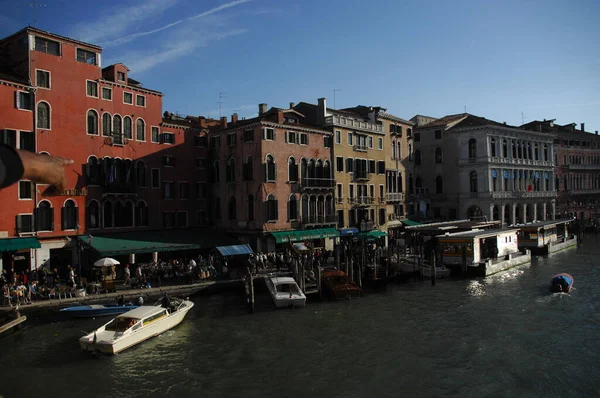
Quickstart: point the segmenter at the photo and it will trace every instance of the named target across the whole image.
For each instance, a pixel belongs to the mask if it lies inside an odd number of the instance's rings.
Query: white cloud
[[[109,45],[113,45],[122,44],[134,40],[134,39],[152,34],[165,30],[178,25],[183,22],[189,21],[200,18],[205,17],[223,10],[243,4],[248,2],[252,0],[236,0],[221,5],[213,8],[209,10],[192,16],[187,18],[178,20],[165,25],[155,29],[149,31],[134,33],[103,44],[107,46]]]
[[[168,61],[173,61],[184,56],[193,54],[193,50],[206,46],[212,42],[220,40],[232,36],[246,33],[247,29],[237,29],[227,31],[210,33],[204,32],[198,32],[198,37],[192,37],[182,34],[181,37],[187,37],[187,40],[167,40],[156,51],[136,52],[127,55],[125,63],[134,73],[139,73],[150,69],[158,65]]]
[[[142,0],[141,2],[127,6],[121,6],[115,9],[93,22],[85,22],[75,25],[70,36],[80,40],[95,43],[116,38],[125,34],[128,29],[136,22],[140,22],[161,14],[168,9],[176,5],[178,0]]]

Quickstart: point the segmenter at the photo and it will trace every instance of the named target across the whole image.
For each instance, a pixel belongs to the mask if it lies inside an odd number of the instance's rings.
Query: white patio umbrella
[[[108,258],[103,258],[99,260],[97,260],[94,264],[94,266],[98,267],[114,265],[120,264],[120,262],[112,258],[110,258],[106,257]]]

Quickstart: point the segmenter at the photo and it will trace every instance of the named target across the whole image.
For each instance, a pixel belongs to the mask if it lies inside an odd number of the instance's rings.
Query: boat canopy
[[[250,246],[246,244],[241,244],[243,245],[220,246],[216,247],[216,249],[222,254],[220,255],[224,256],[243,255],[252,254],[253,252]]]

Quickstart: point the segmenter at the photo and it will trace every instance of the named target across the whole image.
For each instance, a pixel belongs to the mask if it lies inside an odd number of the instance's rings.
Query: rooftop
[[[121,318],[126,318],[143,319],[147,317],[161,312],[165,310],[163,307],[157,306],[142,306],[137,308],[119,315],[116,317]]]
[[[96,45],[77,40],[46,31],[30,26],[28,26],[10,35],[0,39],[0,43],[6,40],[8,40],[15,36],[19,35],[25,32],[41,34],[47,36],[52,37],[59,40],[75,43],[89,47],[97,50],[102,51],[101,47]]]
[[[481,230],[479,229],[468,231],[452,233],[447,233],[443,235],[439,235],[436,237],[440,240],[463,238],[469,239],[470,238],[480,238],[498,236],[504,234],[508,234],[516,232],[518,228],[512,228],[510,229],[506,228],[501,229],[495,229]]]

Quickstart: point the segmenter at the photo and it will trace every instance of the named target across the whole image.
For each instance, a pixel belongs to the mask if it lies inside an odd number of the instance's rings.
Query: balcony
[[[343,204],[344,202],[344,198],[342,197],[336,197],[335,201],[337,205],[338,204]]]
[[[600,165],[594,165],[584,164],[586,165],[578,164],[570,164],[566,165],[562,165],[572,170],[600,170]]]
[[[325,118],[325,125],[333,125],[348,128],[383,134],[383,126],[378,124],[373,123],[362,120],[358,120],[354,118],[338,115],[333,115]]]
[[[355,144],[354,147],[354,151],[363,152],[367,152],[368,148],[367,145]]]
[[[474,158],[462,159],[459,160],[459,165],[464,165],[488,163],[506,165],[512,166],[517,165],[531,166],[540,167],[554,167],[554,161],[548,161],[528,159],[509,158],[499,157],[493,157],[483,156]]]
[[[136,190],[134,184],[130,183],[119,183],[115,182],[111,183],[109,182],[102,186],[102,191],[103,195],[136,195]]]
[[[416,187],[414,195],[418,196],[422,196],[429,195],[429,188]]]
[[[368,206],[372,205],[375,201],[375,199],[374,197],[364,196],[360,196],[362,197],[351,198],[355,200],[354,201],[353,204],[361,206]]]
[[[307,227],[327,225],[333,225],[337,224],[338,220],[336,215],[310,215],[306,216],[300,217],[297,221],[293,222],[294,226]]]
[[[573,195],[588,194],[600,194],[600,189],[578,189],[576,190],[569,190],[569,194]]]
[[[314,189],[333,189],[335,185],[335,180],[330,178],[302,178],[301,183],[301,187],[303,190]]]
[[[386,193],[386,199],[388,202],[395,201],[403,201],[404,199],[403,193]]]
[[[358,226],[360,231],[362,232],[366,232],[371,231],[375,228],[375,225],[373,221],[361,221]]]
[[[355,182],[356,181],[363,180],[369,180],[370,178],[370,177],[369,173],[365,170],[355,170],[353,173]]]

